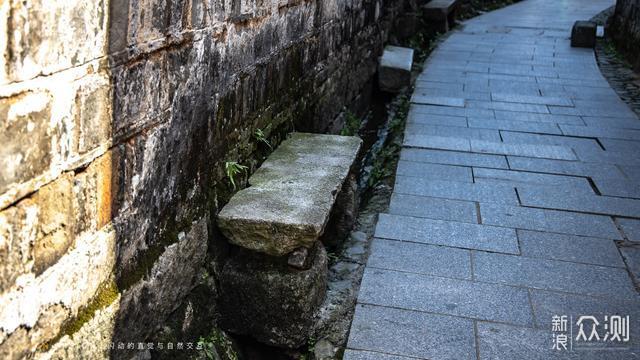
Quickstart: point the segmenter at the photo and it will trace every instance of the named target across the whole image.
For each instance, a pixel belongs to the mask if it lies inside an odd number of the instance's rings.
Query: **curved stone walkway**
[[[457,359],[640,359],[640,299],[632,277],[640,275],[640,120],[617,96],[599,72],[592,50],[570,48],[568,37],[573,20],[588,19],[614,2],[606,0],[531,0],[475,18],[453,34],[434,52],[417,80],[389,212],[380,215],[372,248],[361,286],[345,359]],[[626,336],[615,315],[629,316],[629,341],[618,341],[616,334]],[[598,341],[591,332],[596,320]],[[580,334],[580,324],[586,333],[587,342]]]

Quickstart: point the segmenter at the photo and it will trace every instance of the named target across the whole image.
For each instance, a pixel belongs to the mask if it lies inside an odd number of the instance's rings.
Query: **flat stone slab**
[[[423,6],[425,17],[432,19],[442,19],[447,17],[455,8],[457,6],[458,0],[432,0]]]
[[[435,276],[370,268],[367,268],[364,274],[358,299],[361,303],[456,316],[475,319],[502,322],[525,326],[533,326],[533,319],[527,290],[522,288]]]
[[[413,56],[414,50],[410,48],[406,48],[394,46],[386,46],[380,60],[378,77],[380,90],[391,92],[397,92],[404,87],[409,86],[411,81],[411,71],[413,60]]]
[[[380,353],[392,354],[422,359],[452,359],[467,360],[476,359],[473,324],[473,320],[456,317],[367,305],[357,305],[351,327],[347,349],[362,350]],[[376,359],[385,359],[381,357],[372,357]]]
[[[361,146],[362,140],[356,137],[300,133],[294,133],[281,144],[249,179],[250,187],[237,192],[218,215],[218,226],[231,243],[252,250],[278,256],[287,254],[299,247],[310,247],[322,234],[337,196],[348,174]]]
[[[460,248],[498,252],[513,254],[519,254],[519,252],[515,230],[507,228],[449,221],[434,220],[423,218],[386,214],[380,214],[376,229],[375,236],[381,238]]]

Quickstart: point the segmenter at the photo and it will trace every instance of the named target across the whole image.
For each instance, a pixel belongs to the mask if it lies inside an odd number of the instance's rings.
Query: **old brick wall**
[[[610,20],[609,34],[615,41],[617,46],[626,56],[630,61],[636,70],[640,70],[640,0],[617,0],[614,14]]]
[[[255,168],[270,149],[254,137],[255,129],[263,129],[274,144],[289,130],[335,131],[341,126],[338,115],[343,106],[355,103],[372,78],[383,45],[402,6],[402,0],[92,0],[82,1],[6,0],[0,2],[0,180],[0,358],[45,358],[104,357],[111,342],[139,342],[154,338],[163,324],[174,323],[186,334],[202,320],[215,317],[215,274],[227,247],[215,229],[215,215],[232,191],[224,171],[225,161],[236,161]],[[124,354],[111,349],[112,357]],[[193,315],[194,309],[207,313]]]

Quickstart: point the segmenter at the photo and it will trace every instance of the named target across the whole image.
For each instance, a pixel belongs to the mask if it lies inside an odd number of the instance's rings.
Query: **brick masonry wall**
[[[640,0],[617,0],[614,14],[611,18],[610,29],[609,33],[616,42],[617,46],[626,56],[630,61],[636,70],[640,71]]]
[[[105,347],[113,341],[142,342],[157,333],[202,283],[203,275],[214,275],[227,247],[215,229],[215,214],[232,192],[224,173],[225,161],[237,161],[255,168],[268,150],[253,137],[255,129],[264,129],[275,144],[290,130],[335,132],[341,125],[338,115],[343,106],[356,102],[363,89],[370,85],[383,44],[402,5],[402,0],[304,0],[97,0],[81,1],[8,0],[0,2],[0,169],[0,358],[44,358],[107,357]],[[215,281],[207,281],[209,294],[215,294]],[[215,298],[210,298],[207,310],[215,313]]]

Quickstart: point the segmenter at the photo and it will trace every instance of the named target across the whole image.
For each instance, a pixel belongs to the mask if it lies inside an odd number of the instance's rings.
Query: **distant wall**
[[[336,131],[342,125],[336,118],[342,107],[355,101],[371,80],[382,48],[403,0],[91,0],[83,1],[7,0],[0,2],[0,250],[0,359],[12,359],[34,354],[36,358],[64,358],[118,356],[119,351],[106,349],[112,342],[139,343],[156,336],[161,325],[171,323],[185,333],[215,312],[216,272],[226,249],[215,228],[215,215],[232,190],[224,173],[224,161],[237,161],[255,168],[269,149],[254,138],[255,129],[264,129],[274,144],[289,130]]]
[[[617,0],[615,11],[611,19],[609,34],[613,37],[618,47],[627,57],[632,63],[636,70],[640,71],[640,0]]]

